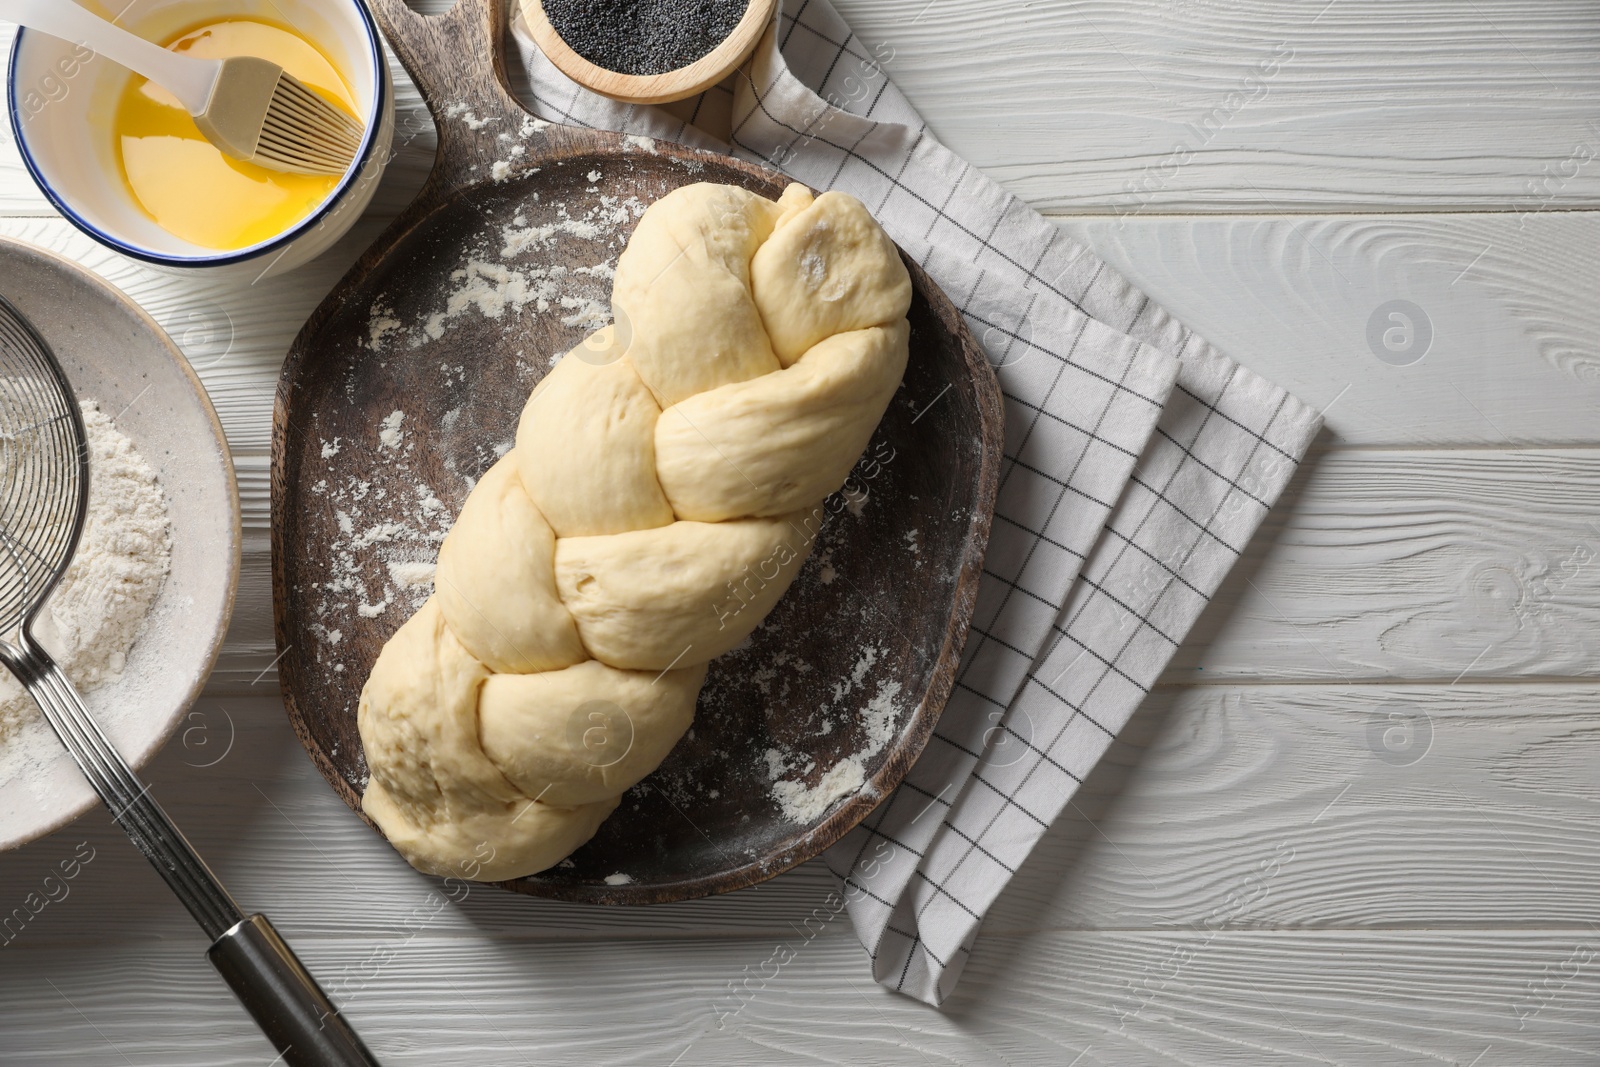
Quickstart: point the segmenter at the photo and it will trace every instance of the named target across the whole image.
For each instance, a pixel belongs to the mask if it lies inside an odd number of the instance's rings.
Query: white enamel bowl
[[[215,664],[232,611],[239,572],[241,537],[239,505],[232,464],[214,411],[187,361],[160,327],[123,294],[80,267],[26,245],[0,238],[0,292],[30,320],[54,351],[79,399],[95,399],[156,471],[167,499],[172,539],[171,569],[118,681],[83,695],[89,708],[131,766],[142,767],[182,722]],[[0,744],[0,850],[14,848],[67,824],[99,802],[82,774],[40,715],[34,714]],[[230,741],[225,725],[217,723],[203,760]]]
[[[221,252],[195,245],[161,229],[136,203],[120,175],[109,119],[130,74],[79,46],[34,31],[20,30],[11,49],[8,95],[11,128],[29,172],[53,205],[88,235],[123,254],[174,271],[203,270],[252,280],[292,270],[327,250],[356,222],[372,199],[391,153],[394,125],[394,96],[378,30],[364,4],[353,0],[133,0],[118,23],[151,40],[167,39],[207,19],[253,16],[290,25],[324,50],[348,81],[363,112],[367,132],[356,161],[318,211],[275,238],[237,251]]]

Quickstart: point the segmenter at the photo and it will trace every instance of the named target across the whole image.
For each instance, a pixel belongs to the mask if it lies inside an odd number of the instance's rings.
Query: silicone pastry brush
[[[186,56],[155,45],[67,0],[0,0],[0,18],[82,45],[168,90],[188,110],[204,137],[229,157],[277,171],[312,174],[343,174],[353,162],[363,139],[363,125],[272,62],[251,56],[215,60]]]

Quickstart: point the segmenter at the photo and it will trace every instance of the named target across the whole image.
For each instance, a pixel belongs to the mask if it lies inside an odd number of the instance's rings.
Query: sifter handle
[[[281,1061],[291,1067],[379,1067],[376,1060],[264,915],[255,914],[238,922],[214,942],[207,957],[282,1056]]]

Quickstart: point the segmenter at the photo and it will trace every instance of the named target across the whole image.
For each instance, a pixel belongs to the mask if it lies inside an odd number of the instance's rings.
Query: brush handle
[[[141,75],[171,92],[191,114],[204,113],[220,68],[220,63],[177,54],[150,42],[98,16],[68,0],[0,0],[0,19],[87,47],[102,56]]]

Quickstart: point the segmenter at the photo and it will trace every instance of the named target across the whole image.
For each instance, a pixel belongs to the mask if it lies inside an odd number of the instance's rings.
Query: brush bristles
[[[279,80],[266,115],[256,153],[258,157],[268,160],[278,169],[306,173],[342,173],[349,168],[359,151],[364,133],[363,127],[347,114],[286,73]]]

